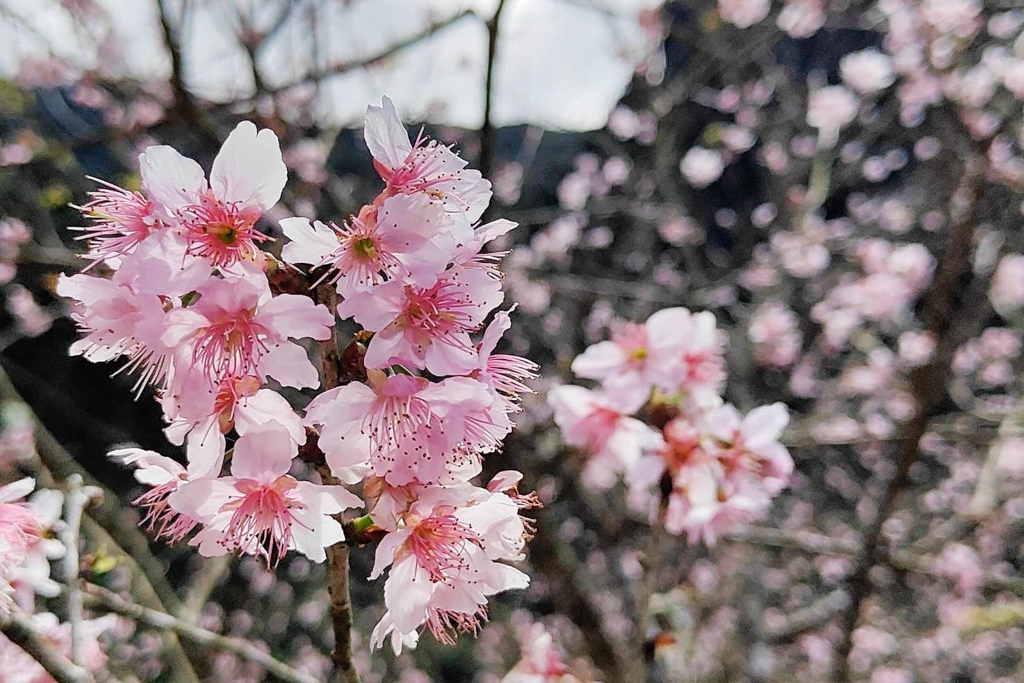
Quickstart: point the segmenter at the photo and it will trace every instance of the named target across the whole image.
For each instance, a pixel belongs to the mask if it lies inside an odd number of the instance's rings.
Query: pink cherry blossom
[[[504,562],[521,560],[525,532],[516,503],[503,494],[470,487],[459,489],[433,489],[422,494],[404,516],[404,525],[384,538],[378,546],[371,578],[377,578],[390,566],[384,590],[388,611],[375,628],[371,637],[372,645],[379,648],[389,635],[396,654],[405,646],[415,647],[419,627],[425,625],[440,642],[453,643],[456,632],[475,632],[486,615],[487,597],[506,590],[527,587],[528,576]]]
[[[1009,253],[1001,258],[992,278],[990,293],[990,298],[997,311],[1003,314],[1013,313],[1024,306],[1024,256]]]
[[[187,373],[183,380],[164,394],[161,402],[168,425],[165,431],[170,442],[179,445],[188,442],[187,454],[190,476],[197,477],[220,474],[225,448],[224,434],[233,428],[240,435],[271,423],[282,426],[297,446],[305,443],[306,435],[300,419],[294,412],[287,400],[275,391],[262,388],[259,378],[254,375],[224,378],[217,384],[212,384],[202,373]]]
[[[228,377],[243,377],[250,374],[273,377],[286,386],[299,388],[319,386],[318,374],[303,348],[288,339],[307,338],[324,341],[330,337],[333,317],[326,308],[301,295],[283,294],[272,296],[266,283],[244,278],[211,279],[198,288],[198,300],[185,308],[178,308],[168,313],[161,341],[169,347],[176,347],[180,368],[203,373],[213,383]]]
[[[295,218],[285,219],[280,224],[291,241],[285,245],[282,254],[285,261],[329,268],[326,276],[343,295],[358,290],[365,290],[388,279],[404,279],[423,287],[430,287],[446,267],[455,250],[455,241],[447,235],[452,222],[441,203],[423,194],[389,196],[379,207],[368,206],[343,227]]]
[[[478,365],[477,352],[469,334],[477,330],[489,312],[502,302],[501,282],[484,269],[457,266],[441,274],[434,285],[425,288],[396,281],[387,282],[368,291],[353,292],[337,307],[340,318],[352,318],[366,329],[376,333],[368,346],[365,361],[368,368],[385,368],[399,363],[440,375],[464,374],[473,371]]]
[[[763,20],[767,15],[771,7],[770,0],[718,0],[718,12],[723,20],[742,29],[747,28]]]
[[[179,542],[188,536],[196,527],[198,523],[196,519],[177,510],[168,504],[168,497],[188,481],[188,473],[178,462],[154,452],[136,448],[125,448],[112,451],[107,455],[121,464],[135,467],[135,479],[150,489],[135,500],[134,504],[144,510],[145,514],[142,525],[157,538],[164,538],[173,543]]]
[[[539,367],[530,360],[514,355],[493,353],[502,335],[511,327],[511,319],[508,312],[499,310],[485,330],[483,337],[477,348],[478,368],[470,375],[488,385],[504,403],[506,413],[519,412],[519,401],[522,396],[533,392],[527,383],[538,376]]]
[[[93,362],[106,362],[124,356],[128,359],[122,370],[139,373],[137,388],[149,384],[162,384],[170,369],[173,348],[162,341],[166,317],[163,300],[155,294],[141,294],[127,286],[121,286],[111,280],[80,274],[68,277],[63,275],[58,279],[56,290],[58,294],[75,301],[70,315],[87,336],[73,343],[69,351],[71,355],[80,355]]]
[[[297,480],[288,475],[295,452],[294,443],[285,430],[271,426],[267,430],[249,432],[239,438],[235,444],[230,476],[190,480],[181,486],[167,498],[167,504],[180,513],[200,521],[206,527],[191,540],[203,555],[212,556],[233,552],[252,554],[264,560],[268,566],[275,566],[288,550],[296,550],[318,563],[326,559],[325,548],[345,539],[343,529],[333,515],[349,508],[361,507],[361,500],[341,486],[325,486]]]
[[[250,122],[242,121],[229,135],[214,161],[208,182],[200,166],[168,146],[151,146],[140,157],[140,168],[144,186],[150,195],[164,210],[165,216],[187,240],[189,253],[208,259],[214,266],[224,267],[255,258],[259,252],[257,245],[269,238],[255,228],[258,219],[278,201],[287,179],[287,169],[282,158],[277,137],[271,130],[259,130]]]
[[[0,615],[6,614],[10,605],[10,595],[13,591],[10,581],[13,570],[25,562],[30,547],[39,540],[41,532],[41,524],[30,508],[20,500],[33,490],[35,483],[30,477],[0,487]]]
[[[710,185],[721,177],[724,167],[724,162],[720,152],[702,147],[691,147],[680,161],[680,171],[688,183],[695,188],[702,189]]]
[[[84,233],[77,238],[88,242],[89,251],[85,257],[96,263],[125,256],[154,231],[164,227],[159,207],[141,193],[129,191],[101,180],[97,180],[103,187],[89,193],[90,201],[78,208],[88,218],[92,220],[92,225],[74,228]]]
[[[521,645],[522,653],[520,660],[501,681],[501,683],[548,683],[552,681],[565,681],[569,683],[577,679],[571,677],[570,670],[564,660],[564,655],[556,645],[550,633],[546,631],[542,624],[537,623],[533,625]]]
[[[449,469],[481,453],[494,450],[511,428],[503,403],[481,383],[465,377],[454,377],[435,383],[423,378],[400,374],[386,377],[382,373],[370,371],[370,384],[353,383],[322,393],[306,407],[306,424],[320,426],[320,445],[332,470],[342,471],[369,459],[376,474],[396,486],[417,482],[422,484],[438,482]]]
[[[895,80],[895,75],[892,59],[887,55],[873,49],[867,49],[845,55],[840,61],[840,71],[843,81],[848,85],[859,92],[866,94],[876,93],[889,87]]]
[[[581,387],[565,385],[548,391],[547,399],[554,412],[554,419],[568,445],[584,449],[588,455],[584,473],[585,480],[591,485],[600,488],[610,488],[619,476],[628,475],[637,467],[645,450],[655,449],[662,443],[658,433],[639,420],[630,416],[646,398],[632,404],[619,404],[610,396]]]
[[[827,86],[814,91],[809,98],[806,119],[808,125],[821,131],[822,135],[826,135],[830,138],[837,136],[840,130],[854,121],[860,105],[858,98],[851,92],[843,86]]]
[[[474,222],[480,218],[491,197],[491,185],[478,171],[465,168],[468,163],[445,146],[420,136],[412,143],[391,100],[385,96],[381,106],[368,106],[365,123],[365,139],[374,159],[374,165],[387,184],[386,193],[390,195],[424,193],[442,202],[448,212],[464,214],[465,221]]]

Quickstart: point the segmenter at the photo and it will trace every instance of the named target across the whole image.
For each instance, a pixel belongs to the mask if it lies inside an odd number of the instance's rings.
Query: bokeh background
[[[370,654],[366,636],[383,611],[380,585],[366,581],[373,548],[353,553],[358,662],[364,681],[497,683],[518,660],[521,643],[539,621],[552,633],[580,681],[629,682],[630,661],[644,657],[655,681],[825,681],[1007,683],[1024,678],[1024,436],[1020,419],[1023,276],[1021,98],[1024,94],[1024,10],[997,0],[501,0],[0,0],[0,460],[3,479],[27,468],[32,452],[83,469],[106,485],[114,536],[152,575],[156,589],[206,628],[260,642],[279,657],[322,677],[330,670],[324,567],[291,557],[272,574],[250,559],[214,563],[185,548],[146,543],[129,502],[139,492],[130,475],[105,457],[113,445],[132,443],[181,458],[165,441],[157,404],[132,398],[131,381],[66,353],[77,332],[53,288],[58,274],[82,268],[73,230],[93,176],[137,187],[137,155],[147,144],[167,143],[207,165],[237,120],[251,119],[278,132],[291,176],[284,198],[261,230],[280,238],[276,220],[291,215],[343,220],[380,189],[360,132],[364,107],[388,93],[404,117],[460,152],[495,183],[490,215],[521,224],[506,240],[505,278],[517,315],[506,349],[540,363],[543,375],[493,469],[518,468],[545,503],[529,553],[530,589],[496,599],[483,631],[448,648],[425,638],[415,652]],[[585,455],[564,446],[544,400],[544,389],[570,380],[569,363],[620,320],[639,321],[669,305],[712,311],[728,337],[726,398],[743,409],[782,400],[793,413],[785,438],[797,472],[766,518],[708,547],[675,537],[661,539],[650,585],[639,582],[651,559],[650,524],[627,506],[622,490],[590,491],[578,477]],[[159,638],[125,623],[107,635],[110,671],[123,680],[174,681]],[[273,680],[228,653],[198,652],[194,658],[204,680]],[[814,102],[822,88],[842,84],[854,100],[847,120],[841,102]],[[885,67],[845,64],[842,58],[867,49],[889,57]],[[645,589],[653,590],[650,622],[639,627],[637,608]],[[821,118],[839,120],[834,141],[822,134]],[[115,589],[125,568],[112,566],[104,580]]]

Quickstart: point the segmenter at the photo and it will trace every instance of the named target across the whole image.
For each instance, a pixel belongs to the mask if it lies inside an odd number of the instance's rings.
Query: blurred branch
[[[829,622],[850,607],[850,597],[845,589],[840,588],[833,591],[804,608],[797,610],[789,615],[783,624],[770,628],[765,628],[763,634],[765,641],[772,644],[784,644],[793,642],[798,636],[818,628]]]
[[[425,40],[442,30],[469,16],[478,16],[473,10],[464,10],[447,19],[430,25],[423,31],[397,43],[377,54],[372,56],[341,63],[321,69],[312,71],[294,81],[276,86],[266,87],[266,93],[275,94],[299,86],[320,81],[328,77],[339,75],[355,70],[372,66],[400,52],[405,49]]]
[[[95,683],[95,679],[89,670],[76,665],[61,654],[47,636],[38,630],[30,617],[17,608],[12,608],[11,614],[6,617],[0,615],[0,631],[11,641],[35,659],[57,683]]]
[[[979,201],[989,166],[986,150],[978,148],[966,159],[963,174],[950,202],[951,225],[949,245],[940,262],[937,275],[924,305],[921,317],[923,330],[932,335],[937,343],[931,362],[914,370],[910,378],[910,394],[917,398],[916,413],[904,427],[897,449],[896,467],[878,504],[876,512],[865,532],[854,570],[848,581],[851,602],[843,615],[842,639],[837,648],[833,679],[838,683],[846,683],[850,676],[848,659],[862,604],[871,592],[870,570],[878,562],[883,525],[895,507],[896,501],[907,480],[910,469],[920,456],[920,441],[946,393],[946,385],[957,344],[950,332],[951,325],[965,284],[963,280],[971,276],[970,253],[973,242]]]
[[[67,598],[67,620],[70,625],[71,662],[79,665],[82,660],[81,644],[82,600],[79,584],[79,549],[81,526],[84,509],[93,498],[101,494],[98,488],[84,487],[82,477],[76,473],[67,478],[65,497],[66,514],[64,519],[57,528],[61,542],[65,546],[64,567],[64,580],[68,587]]]
[[[286,665],[247,640],[221,635],[201,628],[165,613],[126,601],[114,593],[96,585],[86,583],[83,596],[85,604],[90,609],[118,614],[161,632],[172,631],[183,639],[195,644],[231,653],[260,666],[273,676],[288,683],[321,683],[317,678]]]
[[[185,84],[184,75],[184,62],[179,38],[172,24],[166,0],[156,0],[161,31],[171,64],[171,71],[169,82],[174,98],[174,108],[182,119],[191,124],[207,144],[219,146],[220,140]]]
[[[102,494],[101,499],[82,519],[82,531],[97,550],[115,556],[119,565],[124,567],[131,573],[133,594],[147,606],[166,611],[168,604],[177,611],[180,602],[166,579],[164,565],[151,553],[147,540],[134,523],[126,523],[118,497],[81,468],[43,424],[19,394],[4,369],[0,365],[0,403],[11,402],[25,405],[35,425],[36,452],[39,457],[39,479],[41,484],[49,488],[57,488],[56,479],[66,479],[75,474],[82,476],[84,485],[97,488]],[[170,635],[167,639],[172,680],[182,683],[197,683],[198,679],[188,658],[174,636]]]
[[[619,646],[605,628],[605,619],[595,605],[588,591],[586,580],[580,575],[572,549],[554,537],[555,530],[554,521],[549,514],[541,512],[537,520],[537,533],[529,545],[531,565],[546,576],[551,585],[551,595],[559,609],[580,631],[592,661],[605,675],[608,680],[617,681],[633,680],[626,677],[629,669],[626,663],[630,660],[622,656]]]
[[[233,558],[230,554],[218,557],[204,558],[198,570],[190,578],[190,588],[178,614],[181,619],[195,623],[213,591],[221,579],[230,569]]]

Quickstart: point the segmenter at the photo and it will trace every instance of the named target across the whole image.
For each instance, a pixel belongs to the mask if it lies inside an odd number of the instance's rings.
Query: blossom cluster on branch
[[[341,225],[291,217],[280,222],[287,239],[280,262],[260,247],[271,240],[259,220],[279,200],[288,177],[276,134],[243,121],[226,139],[207,177],[200,165],[167,146],[148,147],[139,157],[143,191],[130,191],[104,183],[81,208],[89,224],[81,228],[93,269],[110,271],[109,277],[86,273],[62,277],[56,291],[75,302],[72,315],[85,335],[70,351],[96,362],[121,359],[123,371],[135,374],[139,392],[152,385],[165,415],[167,439],[186,448],[187,464],[138,448],[117,449],[110,456],[136,468],[136,478],[150,488],[135,502],[145,511],[145,527],[170,543],[188,540],[203,555],[250,554],[273,567],[291,550],[321,563],[328,547],[346,540],[341,512],[366,507],[356,526],[381,536],[371,579],[390,568],[384,591],[387,612],[372,636],[376,647],[389,637],[395,650],[414,645],[424,624],[440,640],[451,643],[457,631],[475,631],[492,594],[528,585],[529,577],[508,563],[522,559],[529,526],[519,514],[535,500],[516,491],[521,475],[506,470],[482,488],[471,482],[481,471],[481,456],[498,450],[537,366],[526,359],[494,352],[510,321],[508,311],[496,311],[504,299],[499,264],[503,254],[485,251],[486,243],[516,227],[510,221],[479,222],[491,196],[490,183],[448,147],[423,136],[411,141],[389,98],[367,110],[365,138],[386,188],[369,204]],[[320,390],[299,414],[282,389]],[[318,454],[322,483],[310,481],[299,451]],[[343,354],[339,320],[353,320],[360,328]],[[277,283],[284,275],[302,284],[285,293]],[[313,345],[323,360],[323,377],[309,357]]]
[[[555,387],[547,396],[566,443],[587,452],[582,477],[591,488],[610,489],[620,477],[628,487],[630,503],[674,534],[686,534],[690,541],[712,543],[736,525],[758,518],[788,483],[795,464],[779,439],[789,420],[788,409],[781,403],[758,407],[743,415],[721,397],[725,382],[724,339],[713,314],[677,307],[658,310],[644,324],[620,323],[613,330],[611,339],[592,345],[572,362],[572,371],[581,378],[601,381],[596,390],[574,385]]]

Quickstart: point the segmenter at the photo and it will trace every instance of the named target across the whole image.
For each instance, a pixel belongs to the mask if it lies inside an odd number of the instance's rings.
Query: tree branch
[[[77,665],[66,658],[58,651],[44,634],[40,632],[28,616],[14,607],[8,617],[0,616],[0,631],[10,640],[35,659],[57,683],[95,683],[94,677],[88,670]]]
[[[970,252],[973,241],[978,203],[988,170],[987,156],[983,150],[977,150],[967,159],[961,179],[951,201],[952,222],[949,247],[944,253],[935,282],[925,303],[922,317],[923,329],[937,339],[937,347],[930,362],[914,371],[910,378],[910,394],[917,398],[916,413],[904,427],[897,447],[896,468],[883,493],[874,516],[863,535],[863,544],[848,583],[851,602],[843,616],[842,632],[843,637],[837,649],[833,681],[844,683],[850,679],[848,657],[861,608],[871,591],[869,572],[879,559],[879,544],[884,523],[893,510],[898,496],[906,482],[909,471],[920,455],[920,441],[946,393],[946,385],[956,344],[949,333],[958,291],[962,291],[964,279],[970,276]]]
[[[349,590],[349,561],[350,547],[348,541],[342,541],[327,549],[328,561],[328,578],[329,608],[334,636],[332,658],[339,683],[360,683],[360,678],[354,663],[351,639],[353,624],[352,606]],[[337,327],[333,327],[331,338],[320,345],[323,386],[326,391],[341,385],[343,376],[347,375],[347,369],[343,365],[345,360],[341,354]],[[333,312],[337,305],[337,293],[332,285],[321,285],[314,290],[314,299]],[[324,485],[341,485],[339,481],[331,474],[329,466],[323,461],[317,463],[316,468]],[[345,523],[340,514],[336,516],[340,523]]]
[[[464,10],[447,19],[428,26],[424,31],[396,43],[376,55],[337,64],[312,71],[294,81],[266,88],[265,93],[276,94],[303,85],[320,81],[328,77],[339,75],[355,70],[370,67],[428,38],[468,16],[477,16],[473,10]]]
[[[150,552],[148,541],[134,524],[126,524],[117,496],[81,468],[20,396],[4,369],[0,365],[0,403],[8,401],[25,405],[35,425],[36,452],[39,459],[37,466],[41,483],[47,487],[57,488],[57,479],[65,479],[76,474],[82,476],[84,485],[97,488],[101,492],[100,501],[82,519],[82,530],[94,547],[116,557],[118,564],[127,568],[132,578],[132,593],[145,605],[161,610],[181,608],[177,597],[166,578],[164,565]],[[190,661],[173,635],[169,635],[167,642],[172,680],[182,683],[199,683]]]
[[[478,168],[485,179],[490,176],[493,164],[495,130],[492,118],[494,91],[494,73],[495,69],[501,16],[506,6],[506,0],[499,0],[495,11],[490,20],[486,22],[488,38],[488,48],[486,66],[483,119],[480,134],[480,151]]]
[[[247,640],[217,634],[165,613],[132,603],[101,587],[85,583],[83,595],[84,603],[90,609],[118,614],[158,631],[172,631],[185,640],[198,645],[228,652],[259,665],[272,675],[287,683],[321,683],[317,678],[288,666]]]

